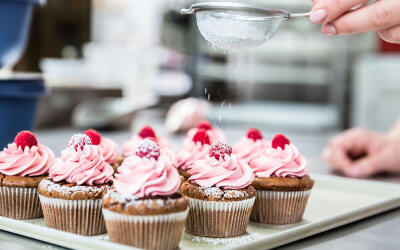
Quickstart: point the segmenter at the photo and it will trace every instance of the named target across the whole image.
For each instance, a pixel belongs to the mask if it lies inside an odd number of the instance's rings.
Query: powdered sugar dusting
[[[109,189],[109,186],[104,185],[102,186],[70,186],[60,185],[59,183],[55,183],[49,179],[45,179],[41,181],[39,185],[41,186],[45,186],[47,191],[51,193],[51,192],[55,191],[63,195],[68,196],[69,194],[80,195],[84,195],[88,193],[101,193]]]
[[[212,187],[208,188],[203,188],[203,191],[207,196],[217,198],[222,198],[222,197],[224,193],[219,188],[215,187]]]
[[[83,150],[84,146],[87,145],[92,145],[92,143],[90,137],[85,134],[76,134],[71,137],[71,138],[68,145],[76,150],[81,149],[79,150]]]
[[[153,158],[157,160],[159,158],[160,154],[160,147],[154,140],[147,138],[140,142],[136,151],[136,155],[143,158]]]
[[[238,199],[247,197],[247,193],[243,192],[244,191],[230,190],[226,190],[225,193],[224,198],[231,199]]]
[[[213,246],[222,245],[230,247],[232,247],[244,244],[244,243],[249,242],[257,238],[252,234],[247,234],[240,236],[236,237],[222,238],[214,238],[204,237],[192,235],[188,233],[184,232],[184,237],[189,240],[194,242],[206,244]]]

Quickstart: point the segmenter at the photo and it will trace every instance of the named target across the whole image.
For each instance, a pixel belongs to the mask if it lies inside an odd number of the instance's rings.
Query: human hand
[[[347,176],[358,178],[367,177],[380,173],[400,173],[400,139],[391,133],[384,134],[359,128],[355,128],[346,131],[334,137],[330,142],[323,152],[322,156],[324,161],[331,166],[334,170],[342,173]]]
[[[367,4],[368,0],[312,0],[313,4],[312,13],[310,16],[310,21],[314,23],[318,23],[322,24],[321,31],[327,35],[341,35],[358,33],[370,31],[377,31],[378,35],[385,41],[393,43],[400,43],[400,0],[382,0]]]

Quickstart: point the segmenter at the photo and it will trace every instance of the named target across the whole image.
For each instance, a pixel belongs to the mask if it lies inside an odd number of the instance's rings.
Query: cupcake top
[[[214,143],[216,141],[226,141],[226,137],[223,131],[215,127],[213,127],[211,123],[207,121],[203,121],[198,124],[197,128],[193,128],[188,131],[186,136],[184,140],[184,144],[188,143],[190,142],[197,131],[199,129],[203,129],[207,131],[207,135],[209,136],[211,144],[212,143]]]
[[[115,190],[121,194],[133,196],[140,198],[162,196],[169,196],[175,194],[178,190],[181,184],[180,177],[176,168],[174,168],[170,158],[162,152],[159,145],[153,139],[145,138],[139,145],[136,150],[136,154],[126,158],[119,169],[114,181]]]
[[[144,126],[136,135],[132,136],[129,140],[124,143],[123,148],[123,154],[125,157],[129,156],[134,155],[136,154],[136,150],[139,144],[143,139],[150,138],[154,138],[158,145],[162,148],[169,148],[170,146],[168,142],[165,138],[158,136],[157,136],[155,132],[151,126]]]
[[[0,152],[0,173],[12,176],[28,176],[32,177],[37,176],[47,175],[50,167],[54,162],[55,157],[53,152],[48,147],[39,144],[34,134],[29,131],[23,131],[18,133],[13,143],[9,144],[4,150]]]
[[[307,175],[309,164],[305,157],[301,154],[295,145],[291,144],[289,140],[282,134],[278,134],[273,138],[272,143],[272,147],[266,150],[264,154],[257,158],[251,161],[250,165],[256,177],[302,177]]]
[[[61,157],[56,159],[55,164],[50,169],[50,178],[55,182],[64,181],[72,184],[83,185],[93,185],[104,184],[112,182],[112,176],[114,172],[113,168],[105,161],[102,151],[100,147],[92,144],[90,138],[84,134],[78,134],[71,137],[69,147],[61,152]]]
[[[210,138],[206,130],[202,129],[198,129],[194,135],[191,140],[183,144],[182,149],[178,152],[177,157],[177,161],[178,167],[185,170],[192,168],[193,164],[198,160],[205,159],[209,152],[210,145],[211,143]]]
[[[254,177],[251,169],[247,163],[237,158],[232,152],[232,148],[223,142],[217,141],[212,146],[209,151],[209,155],[203,160],[195,162],[192,169],[188,171],[191,176],[188,180],[201,186],[202,187],[214,187],[228,189],[240,189],[249,186],[252,182]]]
[[[233,153],[239,158],[247,162],[248,164],[252,160],[260,156],[264,153],[266,149],[270,147],[270,143],[264,140],[262,134],[258,129],[254,128],[250,128],[247,132],[246,137],[241,138],[241,140],[235,144],[233,146]]]
[[[111,165],[116,163],[119,152],[117,144],[112,140],[108,138],[104,137],[102,137],[100,133],[94,129],[90,129],[85,131],[85,134],[91,139],[92,145],[97,145],[102,149],[104,160]]]

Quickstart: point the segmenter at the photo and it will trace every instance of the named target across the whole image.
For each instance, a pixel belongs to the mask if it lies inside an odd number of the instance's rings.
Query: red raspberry
[[[155,132],[152,127],[147,125],[148,126],[144,126],[139,132],[138,135],[143,139],[150,137],[155,138],[156,138],[156,136]]]
[[[88,129],[90,130],[87,130],[83,133],[89,137],[92,143],[92,145],[99,145],[101,143],[101,139],[102,139],[101,135],[98,131],[93,129]]]
[[[208,135],[206,130],[202,129],[198,129],[196,133],[195,134],[192,139],[195,143],[199,142],[203,145],[206,144],[211,145],[210,138]]]
[[[260,140],[264,139],[263,138],[263,136],[261,132],[261,131],[255,128],[250,128],[247,132],[247,138],[252,139],[255,141]]]
[[[138,147],[136,151],[136,155],[142,158],[152,158],[156,160],[158,160],[158,159],[160,155],[160,148],[158,144],[151,138],[145,138],[138,146]]]
[[[71,138],[68,145],[73,148],[74,148],[77,152],[79,148],[79,150],[83,150],[84,146],[87,145],[92,145],[92,143],[90,137],[84,134],[76,134],[71,137]]]
[[[272,147],[276,149],[276,148],[280,147],[282,149],[286,148],[285,147],[285,145],[289,145],[290,143],[289,139],[287,138],[282,134],[279,134],[275,135],[272,141]]]
[[[221,141],[215,141],[209,151],[209,157],[213,157],[217,160],[219,160],[221,156],[224,160],[226,155],[230,156],[232,153],[232,148],[227,144]]]
[[[202,121],[202,122],[198,124],[197,128],[199,129],[210,130],[212,129],[212,124],[210,122],[206,121]]]
[[[32,132],[28,131],[22,131],[18,133],[14,140],[14,141],[18,147],[20,147],[24,150],[26,146],[30,148],[33,146],[37,146],[38,144],[37,138],[35,136]]]

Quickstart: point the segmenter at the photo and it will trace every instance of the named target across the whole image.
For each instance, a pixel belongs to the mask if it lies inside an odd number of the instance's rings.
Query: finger
[[[324,34],[329,35],[338,35],[351,34],[376,30],[386,29],[390,27],[396,26],[400,24],[400,15],[397,13],[400,13],[400,1],[396,0],[387,0],[383,1],[379,1],[369,5],[367,5],[355,11],[352,11],[341,16],[329,23],[324,24],[321,29]]]
[[[313,1],[313,6],[312,13],[310,16],[310,21],[314,23],[318,23],[329,22],[335,19],[339,16],[348,11],[354,7],[359,6],[364,4],[369,0],[336,0],[332,1],[332,0],[326,1]]]
[[[378,35],[385,41],[391,43],[395,43],[400,44],[400,25],[398,26],[378,31]]]
[[[347,153],[347,149],[346,145],[342,142],[338,141],[340,142],[333,142],[329,147],[328,151],[326,151],[326,161],[333,169],[338,170],[342,170],[350,167],[351,165],[351,160],[348,155]]]
[[[379,153],[377,154],[371,155],[355,162],[348,168],[343,170],[344,174],[351,177],[358,178],[363,178],[372,176],[382,171],[384,167],[385,166],[379,165],[386,161],[383,153]]]

